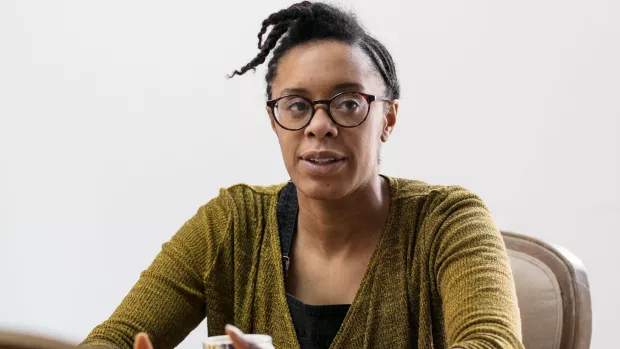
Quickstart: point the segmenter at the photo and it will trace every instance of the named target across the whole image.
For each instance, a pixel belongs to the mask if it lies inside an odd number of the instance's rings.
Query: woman
[[[419,182],[379,175],[379,155],[382,142],[387,142],[397,121],[399,86],[392,57],[381,43],[364,32],[353,16],[326,4],[304,2],[268,16],[259,34],[259,55],[233,75],[240,75],[262,63],[275,47],[267,71],[267,109],[291,182],[267,187],[237,185],[226,189],[204,206],[173,236],[110,318],[92,331],[83,344],[122,348],[174,348],[206,315],[211,336],[225,332],[232,336],[237,348],[252,347],[243,341],[236,326],[246,332],[271,334],[275,348],[521,348],[520,320],[512,278],[503,241],[485,205],[477,196],[459,187],[434,186]],[[264,43],[260,40],[268,27],[273,26]]]

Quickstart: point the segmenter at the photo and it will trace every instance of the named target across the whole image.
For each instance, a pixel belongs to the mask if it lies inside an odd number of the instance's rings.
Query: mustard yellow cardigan
[[[479,197],[460,187],[434,186],[418,181],[386,177],[390,182],[391,194],[389,218],[356,296],[330,348],[408,348],[431,349],[456,348],[471,349],[496,348],[513,349],[522,348],[520,318],[512,276],[502,238],[488,210]],[[151,336],[155,349],[173,348],[207,316],[210,335],[222,334],[226,323],[234,324],[247,333],[271,334],[276,349],[299,348],[286,301],[276,214],[278,195],[284,184],[267,187],[238,185],[222,190],[218,196],[199,209],[164,246],[155,259],[110,318],[94,329],[82,344],[130,349],[135,335],[142,330]]]

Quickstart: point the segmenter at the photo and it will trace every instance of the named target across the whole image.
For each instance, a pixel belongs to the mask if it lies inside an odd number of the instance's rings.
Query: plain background
[[[77,342],[111,313],[166,241],[179,227],[222,188],[236,183],[271,184],[288,180],[275,135],[271,131],[264,107],[264,69],[229,81],[224,76],[256,55],[256,35],[266,15],[292,4],[287,1],[36,1],[0,1],[0,327],[36,332]],[[366,27],[388,47],[396,61],[403,89],[398,127],[383,152],[382,173],[440,184],[460,184],[481,195],[493,212],[499,228],[534,235],[567,248],[581,258],[590,272],[594,311],[593,348],[616,348],[620,289],[618,246],[619,225],[620,2],[616,0],[436,1],[379,1],[346,2],[344,6],[355,10]],[[205,330],[204,323],[180,346],[184,349],[198,349]]]

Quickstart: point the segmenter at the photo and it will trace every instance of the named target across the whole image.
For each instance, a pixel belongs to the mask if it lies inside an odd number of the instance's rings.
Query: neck
[[[389,186],[385,178],[377,176],[354,192],[339,200],[317,200],[306,196],[298,190],[299,211],[298,226],[298,238],[308,244],[328,255],[344,252],[378,238],[387,219],[389,212],[389,203],[390,199]]]

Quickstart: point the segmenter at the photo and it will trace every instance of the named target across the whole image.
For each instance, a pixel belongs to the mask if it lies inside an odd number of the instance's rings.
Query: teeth
[[[332,158],[322,159],[318,159],[310,158],[310,161],[320,163],[325,163],[330,161],[334,161],[336,159]]]

